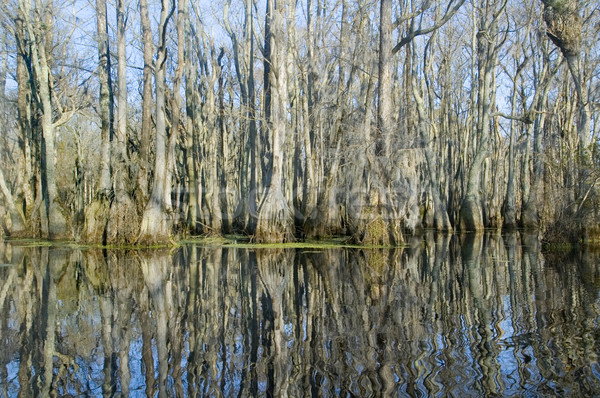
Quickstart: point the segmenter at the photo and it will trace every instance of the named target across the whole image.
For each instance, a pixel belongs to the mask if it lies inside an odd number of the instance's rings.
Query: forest
[[[598,145],[600,124],[600,3],[586,0],[495,1],[487,0],[193,0],[5,0],[0,6],[0,232],[3,236],[69,240],[109,245],[166,243],[182,236],[244,234],[256,242],[285,242],[341,235],[358,244],[400,245],[411,236],[430,229],[439,231],[530,230],[547,242],[592,241],[600,236],[600,155]]]

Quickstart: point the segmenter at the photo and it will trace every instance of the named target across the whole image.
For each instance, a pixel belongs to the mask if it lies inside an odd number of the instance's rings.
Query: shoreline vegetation
[[[253,242],[248,236],[240,235],[229,235],[219,236],[205,235],[203,236],[193,236],[174,238],[166,243],[150,245],[104,245],[96,243],[83,243],[72,240],[51,240],[28,238],[4,238],[3,242],[22,247],[33,247],[44,246],[91,249],[140,250],[158,248],[171,248],[189,245],[195,245],[207,248],[214,247],[226,248],[224,247],[250,249],[329,249],[340,248],[363,249],[391,249],[408,247],[407,244],[392,246],[353,244],[348,237],[332,237],[315,240],[300,240],[292,242],[270,243],[263,243]]]
[[[600,244],[600,31],[598,3],[572,0],[540,0],[529,3],[506,0],[365,1],[361,0],[219,0],[215,2],[120,0],[113,2],[6,0],[0,10],[0,235],[109,247],[143,247],[172,246],[196,236],[211,236],[216,242],[239,233],[248,244],[300,245],[340,236],[345,245],[360,247],[401,247],[425,231],[452,233],[522,230],[535,233],[544,245]]]

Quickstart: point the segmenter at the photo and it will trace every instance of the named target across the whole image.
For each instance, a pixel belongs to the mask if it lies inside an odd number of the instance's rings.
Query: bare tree
[[[172,202],[170,198],[171,193],[170,188],[166,186],[167,168],[168,163],[167,152],[166,80],[167,44],[167,25],[175,10],[175,4],[174,0],[169,5],[169,0],[162,0],[160,18],[158,27],[159,41],[156,59],[155,74],[156,118],[155,145],[154,180],[150,197],[143,214],[138,242],[157,242],[169,240],[171,224],[170,217],[171,208],[167,205]]]
[[[477,28],[471,51],[476,63],[476,72],[473,76],[474,82],[476,78],[476,96],[474,105],[476,110],[476,115],[474,120],[476,141],[474,156],[468,171],[466,191],[460,209],[460,229],[470,231],[480,231],[485,227],[481,194],[482,186],[482,176],[485,159],[489,156],[491,135],[490,128],[490,118],[495,106],[495,89],[493,80],[499,51],[506,39],[506,33],[499,33],[500,20],[505,10],[507,1],[505,0],[500,3],[485,1],[474,4],[473,12],[473,22]]]
[[[260,205],[255,236],[255,241],[283,242],[293,240],[293,220],[291,210],[283,193],[283,162],[285,154],[283,150],[288,128],[287,127],[287,84],[286,55],[288,47],[287,42],[287,25],[285,17],[291,4],[286,0],[277,3],[268,14],[268,25],[271,29],[270,42],[271,53],[268,61],[270,65],[269,75],[271,87],[270,114],[270,130],[273,156],[270,182],[266,196]]]
[[[97,191],[94,200],[86,209],[85,223],[82,240],[93,242],[106,242],[105,234],[108,221],[110,205],[112,194],[112,185],[110,161],[111,157],[111,142],[114,135],[113,126],[114,99],[112,89],[111,69],[112,69],[110,48],[109,43],[106,0],[96,0],[96,6],[98,57],[98,69],[97,73],[100,85],[99,102],[98,106],[99,110],[101,140],[100,173]]]
[[[55,143],[57,127],[65,122],[72,114],[60,114],[59,118],[54,117],[51,68],[49,60],[53,37],[51,30],[52,24],[52,3],[48,3],[44,7],[40,1],[36,1],[33,10],[30,2],[20,0],[19,5],[20,11],[29,40],[31,51],[30,58],[32,69],[32,79],[35,85],[35,90],[38,97],[38,107],[41,114],[41,122],[43,142],[42,161],[41,160],[44,182],[42,191],[44,206],[39,210],[47,214],[47,224],[42,222],[43,235],[53,239],[67,238],[72,236],[65,209],[62,205],[57,186],[56,165],[57,161]],[[45,20],[39,18],[40,14]]]

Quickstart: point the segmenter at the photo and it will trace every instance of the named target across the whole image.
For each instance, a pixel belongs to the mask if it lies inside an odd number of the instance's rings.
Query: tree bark
[[[270,128],[272,140],[272,166],[270,183],[267,194],[260,207],[254,239],[258,242],[284,242],[294,240],[293,229],[293,220],[291,210],[283,193],[283,182],[282,178],[284,154],[283,150],[287,127],[287,77],[286,63],[287,43],[287,31],[284,17],[289,6],[288,0],[283,0],[274,7],[271,14],[269,24],[272,30],[271,42],[270,75],[269,80],[273,83],[271,107],[271,119]]]
[[[166,122],[166,72],[167,50],[166,43],[167,25],[174,12],[174,3],[169,8],[169,0],[162,0],[160,18],[158,29],[159,35],[159,44],[157,53],[155,71],[156,121],[155,144],[154,180],[150,197],[143,214],[140,229],[140,233],[137,239],[137,243],[152,243],[165,242],[169,240],[171,223],[169,219],[171,209],[167,207],[166,195],[170,195],[170,187],[166,186],[167,161],[166,140],[167,129]]]
[[[475,154],[468,171],[466,192],[461,205],[459,216],[459,226],[462,231],[482,231],[485,226],[481,193],[482,189],[482,175],[484,168],[484,161],[489,157],[490,127],[491,113],[495,106],[493,102],[495,97],[495,87],[493,87],[493,76],[499,49],[502,43],[499,39],[498,26],[499,16],[504,12],[506,5],[506,0],[499,4],[484,4],[479,10],[476,40],[473,55],[477,57],[477,76],[473,76],[473,79],[477,78],[476,118],[475,122],[477,143],[475,149]]]
[[[358,242],[371,245],[399,245],[403,240],[403,236],[401,222],[391,194],[391,180],[390,141],[394,126],[392,87],[393,26],[392,21],[392,0],[380,0],[378,70],[379,74],[377,104],[377,127],[374,132],[374,144],[373,161],[366,167],[369,178],[367,186],[367,202],[360,206],[360,220],[351,224],[353,239]]]
[[[153,89],[152,81],[153,73],[153,58],[154,48],[147,0],[139,0],[141,29],[143,48],[143,57],[144,61],[142,91],[142,119],[140,143],[140,162],[138,174],[138,188],[145,200],[149,192],[150,160],[152,127]]]
[[[185,63],[185,79],[186,83],[185,87],[186,115],[185,142],[185,158],[187,181],[187,189],[188,193],[186,222],[188,231],[193,234],[200,232],[198,200],[199,198],[199,183],[198,168],[196,165],[196,161],[199,156],[198,144],[197,142],[198,126],[200,115],[197,85],[197,75],[198,77],[197,64],[193,57],[194,51],[192,51],[193,45],[191,21],[190,23],[189,17],[185,25],[187,54],[188,58]]]
[[[31,5],[28,1],[21,0],[19,5],[22,9],[25,22],[30,39],[31,53],[31,61],[33,68],[33,75],[37,88],[37,93],[39,97],[39,108],[42,114],[41,120],[43,139],[42,167],[43,171],[43,193],[45,208],[47,215],[47,238],[54,239],[65,239],[73,236],[67,218],[67,211],[62,205],[57,186],[56,177],[56,153],[55,144],[56,128],[53,118],[52,96],[50,87],[51,71],[48,61],[48,50],[52,48],[51,40],[52,36],[48,30],[53,25],[32,24]],[[41,12],[42,6],[36,1],[36,10]]]
[[[130,180],[129,165],[129,157],[127,152],[128,132],[127,134],[128,122],[127,65],[126,42],[126,22],[125,18],[126,10],[124,0],[117,0],[117,51],[118,61],[117,74],[118,78],[117,115],[117,127],[115,137],[112,144],[113,190],[114,196],[111,204],[106,231],[106,244],[117,244],[132,243],[137,236],[139,222],[139,218],[135,204],[131,196],[132,189]]]
[[[18,10],[19,16],[15,21],[15,39],[17,46],[16,71],[18,88],[17,93],[17,121],[19,141],[19,172],[22,177],[20,190],[21,195],[14,198],[15,206],[21,208],[24,216],[20,222],[21,216],[11,210],[12,225],[11,236],[25,236],[30,234],[34,236],[39,234],[39,225],[34,224],[34,208],[35,200],[34,195],[35,181],[40,179],[40,174],[35,172],[40,169],[34,163],[39,163],[39,158],[34,157],[32,151],[34,135],[33,131],[34,125],[32,110],[32,99],[30,94],[32,90],[28,68],[30,64],[29,47],[27,43],[25,28],[23,24],[23,19],[20,15],[22,11]]]
[[[99,102],[100,129],[101,141],[100,174],[97,189],[92,202],[86,209],[84,230],[81,239],[85,242],[97,242],[106,243],[106,228],[108,221],[112,190],[110,159],[111,159],[111,143],[113,136],[113,99],[111,75],[111,58],[108,34],[106,0],[96,0],[97,35],[98,55],[98,77],[100,85]]]
[[[433,136],[426,126],[432,124],[427,121],[433,119],[433,115],[426,112],[424,99],[419,86],[417,78],[417,73],[414,68],[417,62],[416,51],[411,50],[414,58],[411,63],[413,67],[411,70],[411,80],[410,84],[417,111],[418,120],[417,125],[425,156],[429,178],[429,187],[433,201],[433,211],[434,227],[438,230],[451,232],[452,228],[446,207],[442,201],[442,195],[440,191],[440,184],[433,151],[431,147],[434,141],[440,137]],[[423,58],[428,59],[426,53]],[[427,74],[425,79],[428,80]],[[424,69],[427,69],[427,64]]]

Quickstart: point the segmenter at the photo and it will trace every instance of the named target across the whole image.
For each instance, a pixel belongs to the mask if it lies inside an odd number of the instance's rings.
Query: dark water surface
[[[600,396],[600,298],[600,262],[598,253],[542,254],[536,240],[516,235],[478,237],[440,237],[417,242],[410,248],[395,250],[330,249],[326,250],[208,248],[189,246],[172,250],[125,251],[82,250],[56,247],[22,247],[0,242],[0,357],[0,396],[156,396],[361,396]]]

